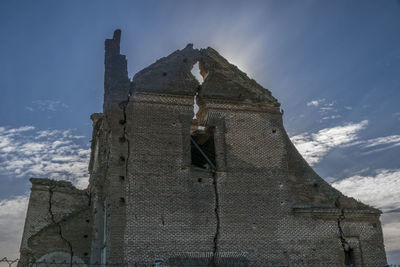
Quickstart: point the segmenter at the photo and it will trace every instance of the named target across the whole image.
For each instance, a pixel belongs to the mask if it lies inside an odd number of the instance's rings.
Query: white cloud
[[[400,250],[400,198],[400,169],[388,170],[389,169],[376,170],[375,175],[369,176],[355,175],[333,183],[332,185],[346,195],[350,196],[372,206],[376,207],[382,210],[384,213],[381,218],[386,246],[387,250]]]
[[[68,105],[65,104],[58,100],[34,100],[36,101],[32,101],[32,106],[30,106],[26,107],[27,110],[32,111],[53,111],[53,112],[59,109],[64,108],[62,109],[68,108]]]
[[[341,118],[341,115],[332,115],[330,116],[326,116],[321,119],[323,120],[336,119]]]
[[[88,180],[88,164],[90,153],[89,147],[77,143],[77,140],[83,137],[74,135],[71,130],[60,131],[56,130],[34,131],[35,128],[31,126],[19,127],[21,128],[9,129],[5,127],[0,128],[0,173],[16,177],[49,177],[55,179],[69,180],[81,188],[87,186]]]
[[[396,147],[400,147],[400,135],[391,135],[393,136],[380,137],[372,139],[367,140],[362,142],[362,148],[368,150],[368,151],[362,153],[365,154],[369,154],[382,151]],[[371,149],[372,147],[372,151],[367,149]]]
[[[23,228],[25,219],[28,200],[28,196],[19,196],[14,198],[0,200],[0,258],[7,257],[10,259],[15,259],[19,257],[19,248],[22,237]]]
[[[335,147],[348,145],[358,140],[358,136],[357,133],[361,130],[365,128],[369,121],[365,120],[358,123],[350,123],[345,125],[322,129],[316,133],[304,133],[291,137],[291,140],[294,144],[298,150],[311,166],[312,165],[319,162],[331,149]]]
[[[392,144],[399,146],[400,144],[400,135],[393,135],[391,136],[381,137],[373,139],[367,140],[366,145],[363,147],[372,147],[381,145]]]
[[[26,178],[34,176],[39,177],[49,177],[55,179],[62,179],[72,181],[78,188],[85,188],[88,183],[88,163],[90,152],[88,146],[78,145],[77,140],[83,137],[73,135],[71,130],[63,131],[57,130],[35,131],[35,127],[30,126],[15,128],[0,127],[0,174],[18,178],[22,177]],[[19,250],[26,213],[28,200],[28,196],[19,196],[17,197],[0,200],[0,258],[7,257],[10,259],[15,259],[19,257]]]
[[[325,101],[325,99],[320,99],[316,100],[313,100],[309,102],[305,105],[310,106],[318,107],[321,103]]]
[[[353,197],[373,206],[383,210],[384,211],[388,211],[400,208],[400,169],[391,170],[384,169],[380,170],[377,170],[375,176],[369,176],[355,175],[333,183],[333,186],[345,194]]]
[[[394,212],[392,213],[385,213],[381,215],[382,229],[383,231],[385,247],[387,251],[400,250],[400,212]]]

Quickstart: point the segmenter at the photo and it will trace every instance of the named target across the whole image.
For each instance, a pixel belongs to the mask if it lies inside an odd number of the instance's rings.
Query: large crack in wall
[[[194,117],[196,122],[198,126],[202,126],[205,127],[208,123],[208,113],[206,108],[206,104],[201,96],[202,85],[208,75],[208,69],[207,71],[201,62],[197,62],[200,73],[197,75],[203,77],[203,81],[198,80],[199,82],[194,99],[194,106],[196,105],[198,110],[196,111],[194,108]],[[212,253],[211,262],[210,262],[212,266],[217,266],[217,260],[216,260],[219,247],[218,246],[220,235],[220,204],[218,184],[218,176],[216,172],[216,166],[209,162],[212,174],[215,199],[215,203],[214,210],[216,221],[216,227],[214,236],[213,241],[213,249]]]
[[[342,226],[342,221],[345,220],[344,210],[341,205],[340,201],[340,197],[338,197],[335,202],[335,206],[340,209],[340,214],[338,218],[337,217],[337,222],[339,234],[340,241],[344,252],[345,254],[351,250],[349,249],[351,249],[349,244],[345,238]]]
[[[130,155],[130,143],[126,128],[127,122],[127,118],[126,109],[128,104],[129,104],[131,93],[128,93],[127,100],[122,103],[123,117],[123,135],[120,139],[127,143],[127,152],[125,164],[125,178],[127,178],[128,172],[128,163]]]
[[[215,198],[215,206],[214,210],[216,218],[216,229],[213,241],[213,249],[212,262],[213,266],[216,266],[216,258],[218,250],[218,245],[220,234],[220,216],[219,211],[220,213],[219,197],[217,175],[215,170],[214,169],[212,173],[213,179],[213,183]]]
[[[69,263],[70,267],[72,267],[73,256],[74,256],[72,244],[63,236],[62,227],[60,222],[56,222],[53,211],[52,210],[52,203],[54,191],[53,191],[56,186],[57,185],[53,184],[49,186],[49,213],[53,224],[55,224],[58,228],[58,233],[61,239],[65,242],[69,249],[70,257],[70,261]]]

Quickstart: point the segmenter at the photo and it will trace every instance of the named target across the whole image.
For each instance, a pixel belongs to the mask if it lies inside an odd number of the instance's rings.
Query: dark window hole
[[[119,140],[120,143],[124,143],[126,140],[126,138],[124,137],[120,137]]]
[[[184,63],[187,63],[188,61],[187,57],[186,59],[185,57],[183,60]]]
[[[122,125],[123,125],[127,122],[125,120],[121,120],[118,122]]]
[[[124,156],[120,156],[120,160],[121,162],[125,162],[125,157]]]
[[[214,127],[197,127],[197,129],[191,133],[191,165],[204,169],[208,169],[216,172],[216,159],[215,155],[214,132]]]
[[[89,223],[91,221],[88,219],[86,219],[86,222]]]
[[[85,251],[84,256],[88,256],[88,253],[86,252]]]
[[[198,178],[198,182],[201,183],[202,182],[202,178]]]
[[[125,198],[121,197],[120,200],[121,203],[125,203]]]
[[[163,76],[167,76],[167,73],[165,72],[162,73]]]
[[[125,177],[123,176],[119,176],[119,177],[121,181],[125,180]]]
[[[345,266],[348,267],[353,267],[355,266],[355,262],[354,253],[353,249],[349,248],[346,250],[345,251]]]
[[[319,184],[317,183],[313,183],[313,187],[316,188],[320,187],[319,186]]]
[[[82,237],[87,238],[88,238],[88,235],[85,235]]]
[[[273,133],[275,134],[276,133],[276,129],[273,129],[272,132]]]

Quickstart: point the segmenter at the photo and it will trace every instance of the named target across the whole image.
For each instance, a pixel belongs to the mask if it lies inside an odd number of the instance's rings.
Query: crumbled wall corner
[[[31,178],[32,187],[28,205],[28,209],[24,229],[21,247],[21,261],[32,260],[38,259],[45,252],[43,247],[48,247],[50,253],[53,248],[47,246],[52,234],[48,235],[49,239],[41,239],[35,238],[44,231],[50,231],[49,233],[57,233],[57,239],[60,239],[64,245],[63,251],[69,252],[72,256],[74,254],[72,248],[71,242],[65,236],[73,229],[63,229],[62,224],[66,223],[69,219],[73,215],[89,208],[89,196],[86,190],[80,190],[73,186],[71,182],[65,181],[59,181],[46,178]],[[34,239],[36,240],[35,246],[31,246]],[[79,228],[79,224],[76,224],[77,228]],[[38,239],[42,242],[38,244]]]

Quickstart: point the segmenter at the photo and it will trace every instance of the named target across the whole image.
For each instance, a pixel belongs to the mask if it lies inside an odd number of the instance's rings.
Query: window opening
[[[209,170],[215,173],[216,169],[215,153],[214,132],[214,127],[196,126],[192,126],[195,128],[191,134],[191,164],[199,168]]]
[[[354,267],[355,265],[354,254],[353,249],[349,248],[346,250],[345,251],[345,266],[348,267]]]

